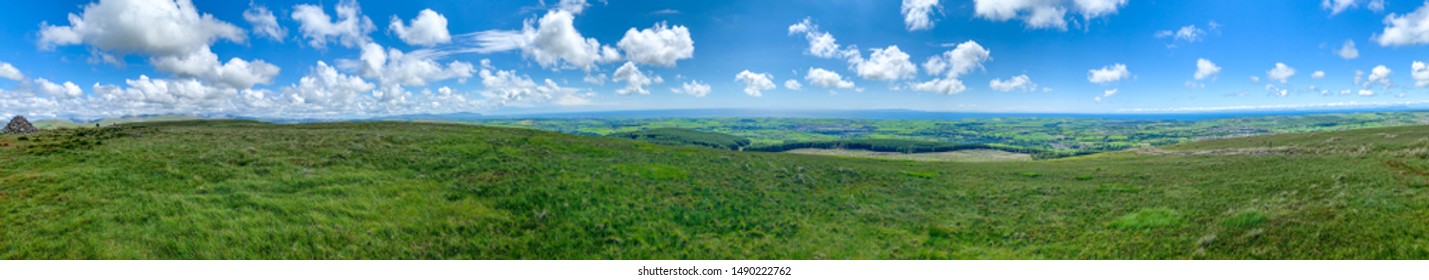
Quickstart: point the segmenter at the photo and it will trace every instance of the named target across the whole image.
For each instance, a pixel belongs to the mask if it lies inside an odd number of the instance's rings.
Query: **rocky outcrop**
[[[40,131],[32,125],[27,119],[22,116],[16,116],[8,123],[0,133],[7,134],[26,134],[35,133]]]

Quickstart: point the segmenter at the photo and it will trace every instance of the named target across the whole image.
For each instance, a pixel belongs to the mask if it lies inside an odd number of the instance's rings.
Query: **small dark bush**
[[[659,144],[672,145],[699,146],[723,149],[737,150],[751,143],[748,139],[722,133],[701,131],[679,128],[657,128],[630,132],[612,133],[606,137],[629,139]]]

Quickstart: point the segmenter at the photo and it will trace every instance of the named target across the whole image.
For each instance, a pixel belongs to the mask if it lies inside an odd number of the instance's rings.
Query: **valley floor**
[[[883,152],[847,149],[829,149],[806,148],[787,151],[784,153],[863,158],[921,161],[930,162],[990,162],[1013,161],[1032,161],[1032,156],[1028,154],[1016,153],[998,150],[984,149],[963,150],[946,152],[907,153],[895,152]]]

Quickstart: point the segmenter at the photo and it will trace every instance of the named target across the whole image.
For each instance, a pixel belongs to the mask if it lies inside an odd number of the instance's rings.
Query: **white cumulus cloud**
[[[1039,29],[1067,29],[1067,12],[1075,12],[1081,15],[1084,20],[1089,20],[1117,13],[1119,9],[1127,4],[1127,0],[974,0],[974,15],[977,17],[997,21],[1005,21],[1013,19],[1022,20],[1028,28]]]
[[[1372,37],[1380,46],[1398,46],[1419,45],[1429,43],[1429,2],[1426,2],[1411,13],[1403,15],[1395,14],[1391,14],[1382,19],[1386,27],[1379,33]]]
[[[404,24],[400,18],[394,15],[388,28],[398,36],[401,40],[409,45],[430,47],[435,45],[447,43],[451,41],[451,36],[448,29],[448,21],[446,17],[430,9],[425,9],[419,12],[418,16],[410,21],[410,24]]]
[[[339,60],[338,65],[345,69],[360,73],[363,77],[377,80],[380,84],[394,86],[425,86],[435,82],[452,79],[462,81],[473,76],[476,71],[475,66],[467,62],[459,61],[451,61],[444,65],[432,59],[408,54],[394,48],[385,48],[378,44],[369,42],[363,45],[360,60]]]
[[[801,90],[802,88],[802,84],[796,80],[793,79],[789,79],[784,82],[784,86],[786,89],[795,90]]]
[[[1416,82],[1416,87],[1421,88],[1429,86],[1429,67],[1424,62],[1418,61],[1414,61],[1411,66],[1411,75]]]
[[[851,60],[851,64],[857,75],[865,79],[885,81],[893,81],[913,78],[917,72],[917,67],[909,60],[910,56],[900,50],[898,46],[894,45],[881,49],[875,48],[867,59],[860,57]]]
[[[1088,71],[1088,81],[1098,84],[1104,85],[1114,83],[1132,76],[1126,65],[1118,63],[1113,65],[1103,67],[1099,69],[1092,69]]]
[[[966,87],[961,80],[949,78],[941,78],[919,83],[915,83],[911,85],[912,90],[921,91],[935,92],[943,94],[955,94],[960,93],[966,90]]]
[[[773,76],[767,73],[754,73],[748,70],[743,70],[736,75],[736,80],[745,84],[744,92],[748,95],[757,97],[762,95],[762,91],[776,88],[775,84],[772,82]]]
[[[603,73],[595,73],[593,74],[589,73],[583,77],[583,81],[589,84],[596,85],[604,85],[609,78]]]
[[[287,35],[287,29],[279,25],[276,16],[268,9],[264,6],[250,3],[250,7],[243,12],[243,17],[252,27],[254,33],[267,37],[277,41],[282,42]]]
[[[1384,65],[1379,65],[1371,69],[1370,74],[1365,81],[1364,86],[1368,87],[1372,84],[1377,83],[1382,85],[1387,88],[1392,86],[1392,82],[1389,77],[1392,72],[1393,71]]]
[[[1327,10],[1330,10],[1332,16],[1358,6],[1363,3],[1369,9],[1376,12],[1383,11],[1385,6],[1385,0],[1322,0],[1321,3],[1321,7]]]
[[[813,85],[824,88],[834,88],[847,89],[852,88],[856,85],[851,81],[845,80],[841,75],[833,71],[820,68],[809,68],[804,79]]]
[[[957,94],[967,89],[959,78],[963,75],[982,68],[982,64],[991,59],[991,52],[974,41],[970,40],[959,44],[955,48],[940,55],[929,58],[923,65],[926,72],[933,75],[943,74],[944,77],[920,83],[916,83],[911,86],[913,90],[937,92],[944,94]]]
[[[280,68],[261,60],[248,61],[237,58],[233,58],[221,64],[217,55],[206,48],[189,54],[181,56],[154,57],[149,60],[158,70],[173,73],[185,78],[199,78],[204,80],[218,83],[231,88],[240,89],[246,89],[258,84],[269,84],[280,72]]]
[[[612,76],[614,82],[625,82],[627,85],[623,88],[617,90],[617,94],[625,95],[634,93],[643,94],[650,94],[646,87],[652,84],[663,83],[663,78],[642,72],[633,62],[627,62],[617,69]]]
[[[930,29],[934,26],[934,22],[930,17],[939,4],[937,0],[903,0],[901,5],[900,10],[904,18],[905,25],[909,31],[924,30]]]
[[[1203,58],[1199,58],[1196,63],[1197,69],[1193,76],[1195,80],[1203,80],[1207,78],[1210,78],[1218,74],[1221,70],[1221,68],[1211,61]]]
[[[684,83],[678,88],[671,88],[671,91],[678,94],[686,94],[691,95],[697,97],[704,97],[711,91],[711,87],[707,84],[702,83],[698,81],[691,80],[691,81]]]
[[[337,3],[334,8],[337,17],[336,21],[319,6],[307,4],[294,5],[291,18],[299,23],[299,30],[303,37],[308,39],[308,44],[316,48],[324,49],[330,41],[336,41],[336,43],[349,48],[356,48],[372,40],[368,34],[376,29],[371,19],[361,13],[361,8],[355,0],[342,0]]]
[[[106,0],[86,5],[81,13],[68,15],[69,26],[54,26],[42,22],[39,43],[43,50],[66,45],[86,44],[94,48],[97,55],[111,61],[120,59],[112,55],[140,54],[149,56],[149,61],[157,70],[175,74],[182,79],[198,79],[236,89],[246,89],[256,84],[268,84],[279,72],[278,67],[260,60],[247,61],[236,57],[222,63],[211,49],[211,44],[221,39],[240,43],[246,40],[245,32],[232,24],[219,20],[209,14],[199,13],[190,0]],[[251,6],[247,14],[263,14]]]
[[[153,79],[142,75],[136,80],[125,80],[127,88],[111,85],[102,85],[96,84],[94,88],[97,95],[111,102],[127,103],[129,107],[142,107],[151,106],[193,108],[198,107],[217,107],[227,99],[237,95],[238,91],[230,89],[220,89],[208,86],[195,79]]]
[[[1095,97],[1094,99],[1096,102],[1100,102],[1104,99],[1115,95],[1118,93],[1118,89],[1113,89],[1105,90],[1103,94]]]
[[[494,68],[488,60],[483,60],[479,74],[483,88],[482,95],[492,99],[501,104],[516,103],[534,103],[550,101],[558,105],[569,106],[591,104],[589,98],[592,94],[580,94],[579,90],[562,87],[550,79],[546,79],[539,83],[524,75],[520,75],[513,70],[503,70]]]
[[[22,72],[11,64],[4,62],[0,62],[0,78],[4,78],[16,81],[24,80],[24,76]]]
[[[983,67],[982,64],[991,59],[990,51],[974,41],[970,40],[959,44],[952,50],[945,52],[942,55],[930,57],[923,65],[926,72],[933,75],[943,74],[946,71],[947,76],[957,77]]]
[[[996,91],[1008,92],[1016,90],[1021,91],[1034,91],[1037,89],[1037,85],[1032,82],[1030,78],[1026,74],[1015,76],[1007,80],[994,79],[989,82],[989,87]]]
[[[272,80],[280,73],[280,68],[261,60],[246,61],[238,58],[231,58],[229,61],[217,67],[209,74],[201,76],[207,79],[235,89],[247,89],[252,87],[257,84],[262,84],[266,85],[271,84]]]
[[[1290,67],[1283,63],[1277,62],[1275,65],[1275,67],[1267,71],[1266,76],[1267,79],[1280,81],[1282,83],[1288,83],[1289,78],[1296,74],[1296,70],[1294,68]]]
[[[1154,36],[1158,38],[1169,38],[1175,41],[1183,41],[1192,43],[1200,41],[1207,34],[1206,30],[1200,28],[1193,24],[1194,25],[1187,25],[1175,30],[1166,30],[1158,31]]]
[[[74,83],[67,81],[62,84],[57,84],[49,81],[43,78],[38,78],[34,80],[37,92],[54,97],[65,98],[74,98],[79,97],[83,94],[83,90]]]
[[[584,10],[586,8],[590,6],[586,0],[560,0],[555,8],[558,10],[565,11],[574,14],[581,14]]]
[[[793,35],[800,34],[804,35],[809,43],[806,53],[821,58],[845,58],[850,59],[861,56],[856,49],[850,48],[846,49],[841,47],[833,36],[829,33],[822,31],[817,24],[813,23],[812,18],[807,18],[788,27],[788,34]]]
[[[336,113],[350,108],[360,98],[371,93],[377,86],[356,76],[341,74],[334,68],[320,60],[307,76],[302,77],[298,84],[292,85],[284,89],[293,104],[307,105],[317,110]]]
[[[601,44],[596,39],[584,37],[573,25],[575,15],[565,10],[554,10],[535,20],[526,20],[521,31],[510,31],[496,30],[479,32],[474,35],[479,44],[475,51],[481,53],[499,52],[519,49],[524,56],[534,60],[543,67],[554,69],[565,68],[582,69],[588,71],[594,70],[597,63],[617,61],[622,57],[615,48]]]
[[[634,28],[629,29],[617,44],[620,49],[624,51],[628,59],[635,62],[650,65],[668,67],[675,66],[678,60],[692,58],[694,54],[693,41],[688,30],[685,26],[678,26],[669,27],[664,23],[657,23],[653,28],[638,30]]]
[[[1354,59],[1359,57],[1359,53],[1354,42],[1351,40],[1346,40],[1343,44],[1341,48],[1337,51],[1337,55],[1345,59]]]
[[[51,49],[56,46],[88,44],[104,51],[122,54],[139,53],[157,56],[181,55],[207,48],[219,38],[235,42],[243,42],[247,39],[243,30],[229,23],[219,20],[208,14],[200,14],[190,0],[108,0],[86,5],[80,15],[70,14],[68,18],[70,26],[54,26],[42,21],[38,43],[42,49]]]

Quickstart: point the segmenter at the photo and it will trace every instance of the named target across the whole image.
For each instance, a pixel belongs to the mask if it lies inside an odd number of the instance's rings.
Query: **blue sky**
[[[699,108],[813,109],[903,109],[975,112],[1063,112],[1090,113],[1254,110],[1429,103],[1429,69],[1415,75],[1415,61],[1429,61],[1429,2],[1364,0],[1296,1],[977,0],[837,1],[251,1],[98,0],[13,2],[0,21],[0,76],[0,115],[88,118],[151,114],[237,115],[271,117],[346,118],[401,114],[467,112],[493,114]]]

